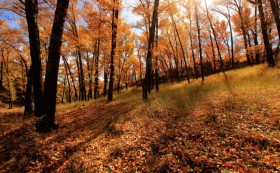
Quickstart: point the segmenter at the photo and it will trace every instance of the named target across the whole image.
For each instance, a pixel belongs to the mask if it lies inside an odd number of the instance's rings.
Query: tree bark
[[[72,84],[74,89],[74,101],[77,101],[78,99],[77,89],[76,88],[74,78],[71,71],[68,63],[67,62],[66,58],[63,56],[62,55],[62,59],[63,59],[66,70],[68,69],[70,77],[71,77]]]
[[[171,14],[171,10],[169,9],[172,21],[173,21],[174,27],[175,30],[178,38],[181,50],[183,55],[183,59],[185,64],[185,68],[187,77],[188,83],[190,83],[190,76],[187,63],[186,58],[185,50],[184,50],[182,42],[178,31],[176,23],[174,19],[173,14]]]
[[[278,36],[280,40],[280,9],[278,4],[276,0],[269,0],[271,7],[275,22],[277,27],[278,35]]]
[[[68,87],[68,97],[67,102],[71,103],[71,90],[70,79],[69,79],[67,66],[65,57],[62,56],[64,64],[64,65],[66,76]]]
[[[115,51],[117,44],[116,40],[117,34],[118,21],[119,13],[119,0],[115,0],[113,0],[114,4],[117,1],[117,6],[116,10],[115,8],[113,9],[112,18],[112,30],[111,51],[110,68],[109,88],[108,93],[108,102],[109,102],[113,101],[113,97],[114,79],[114,70],[115,72],[114,65]]]
[[[40,45],[39,30],[37,22],[38,10],[38,0],[25,0],[25,10],[28,28],[30,47],[30,52],[32,63],[33,68],[32,79],[34,97],[35,111],[35,115],[39,117],[40,116],[42,115],[42,86],[42,68],[40,55],[41,53],[40,49]]]
[[[200,66],[201,74],[202,82],[204,82],[204,71],[202,52],[201,37],[200,32],[201,32],[200,30],[202,29],[200,29],[198,16],[197,5],[195,5],[195,14],[196,22],[197,30],[198,38],[199,46],[199,50]],[[210,18],[208,16],[208,18],[210,22]],[[206,8],[208,10],[207,7],[207,5]],[[206,1],[205,4],[206,5]],[[208,11],[207,12],[208,15]]]
[[[151,26],[149,31],[148,48],[146,64],[146,72],[145,77],[142,88],[143,94],[143,100],[146,101],[148,100],[148,94],[151,90],[152,78],[152,55],[153,47],[155,36],[156,21],[158,13],[159,0],[155,0],[154,2],[154,6],[152,20]]]
[[[65,19],[67,12],[69,0],[58,0],[57,3],[54,20],[50,40],[50,44],[48,54],[48,59],[46,71],[46,76],[44,88],[44,114],[39,121],[36,126],[36,130],[42,133],[48,132],[52,130],[58,128],[54,121],[55,119],[56,104],[57,86],[57,81],[59,65],[60,55],[60,48],[61,50],[63,32]]]
[[[207,5],[206,0],[204,1],[205,3],[206,9],[208,21],[209,21],[210,27],[213,33],[214,39],[214,40],[216,44],[217,49],[220,60],[220,68],[224,73],[224,65],[222,57],[220,50],[220,48],[218,42],[216,33],[211,20],[210,17]]]
[[[266,53],[267,61],[270,67],[274,67],[275,66],[275,62],[273,57],[272,48],[269,42],[269,37],[267,32],[268,28],[268,27],[265,17],[262,4],[262,0],[258,0],[258,5],[259,15],[261,23],[261,28],[264,42]]]
[[[98,80],[99,74],[99,56],[100,52],[99,54],[100,48],[100,40],[97,40],[97,48],[95,58],[95,73],[94,88],[94,99],[97,99],[98,95],[98,86],[99,78]]]
[[[103,95],[104,97],[107,96],[107,89],[108,79],[108,75],[105,69],[104,70],[104,82]]]
[[[32,69],[33,69],[32,64],[31,66],[28,73],[27,78],[27,82],[25,94],[25,102],[24,100],[25,104],[24,115],[27,116],[31,114],[33,110],[32,101],[32,72],[33,74]]]

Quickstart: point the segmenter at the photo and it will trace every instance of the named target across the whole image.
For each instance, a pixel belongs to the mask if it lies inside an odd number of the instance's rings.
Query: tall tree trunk
[[[198,75],[196,63],[195,58],[194,48],[193,41],[195,40],[193,40],[192,25],[191,14],[189,11],[188,15],[190,16],[188,16],[190,20],[189,23],[189,28],[187,29],[189,34],[190,43],[192,54],[193,66],[195,74],[196,79],[198,79]]]
[[[253,32],[254,38],[254,43],[256,47],[259,43],[258,42],[258,25],[257,18],[258,20],[257,15],[257,7],[256,5],[255,10],[254,23],[255,31]],[[255,57],[256,55],[255,60],[256,64],[259,64],[260,62],[260,57],[259,50],[254,49],[256,50],[255,54],[256,52]]]
[[[55,14],[54,21],[51,34],[48,55],[48,59],[46,71],[46,76],[44,88],[44,115],[41,119],[36,125],[36,130],[42,133],[48,132],[58,127],[54,123],[55,118],[56,104],[57,84],[57,81],[59,65],[60,55],[60,51],[62,43],[62,38],[64,26],[65,18],[66,18],[69,0],[58,0],[57,2]]]
[[[216,67],[216,56],[215,58],[216,54],[215,56],[215,51],[212,37],[211,32],[210,30],[209,33],[210,37],[209,35],[210,39],[211,45],[213,60],[213,69],[215,74],[217,70]]]
[[[63,85],[62,98],[61,103],[64,103],[64,98],[66,87],[66,76],[65,74]]]
[[[278,5],[277,0],[269,0],[271,7],[275,22],[277,27],[278,34],[279,40],[280,38],[280,12],[279,3]]]
[[[269,42],[269,37],[267,32],[268,28],[264,13],[262,4],[262,0],[258,0],[258,5],[259,15],[261,23],[261,28],[264,42],[266,53],[267,61],[269,65],[269,66],[273,67],[275,66],[275,62],[273,57],[272,48]]]
[[[251,66],[252,65],[248,52],[248,41],[246,35],[247,31],[245,29],[243,15],[241,9],[240,9],[241,7],[238,8],[238,13],[240,18],[241,24],[241,29],[244,42],[246,56],[248,64],[249,65]]]
[[[198,38],[199,46],[199,50],[200,66],[201,74],[202,82],[204,82],[204,68],[203,64],[202,49],[200,32],[201,32],[200,30],[202,29],[200,29],[198,16],[197,5],[195,5],[195,14],[196,22],[197,30]],[[209,17],[208,19],[210,20]],[[206,5],[206,2],[205,3]]]
[[[67,69],[68,69],[70,77],[71,77],[72,84],[74,89],[74,101],[77,101],[78,99],[77,89],[76,88],[74,78],[70,69],[68,62],[67,62],[65,57],[63,55],[62,58]]]
[[[178,31],[177,26],[172,13],[171,14],[171,9],[169,9],[172,21],[173,21],[174,27],[175,30],[178,38],[181,50],[183,55],[183,59],[185,64],[185,68],[187,77],[188,83],[190,83],[190,76],[187,63],[186,58],[186,54],[184,50],[182,42]]]
[[[40,116],[42,115],[42,111],[43,107],[42,102],[42,72],[41,57],[40,45],[39,30],[37,22],[38,10],[38,0],[25,0],[25,10],[28,28],[30,47],[30,52],[32,63],[33,68],[32,79],[34,97],[35,111],[35,115],[39,117]]]
[[[112,17],[112,34],[111,47],[111,51],[110,68],[109,88],[108,93],[108,100],[109,102],[113,101],[113,97],[114,79],[114,70],[115,72],[114,65],[115,51],[117,44],[116,40],[117,34],[118,21],[119,13],[119,0],[115,0],[113,0],[114,4],[117,1],[117,5],[116,9],[114,6]]]
[[[156,55],[156,63],[155,74],[155,78],[156,92],[159,92],[159,75],[158,71],[159,73],[158,60],[158,55]],[[159,32],[158,20],[158,16],[157,14],[156,21],[156,49],[158,49]]]
[[[231,15],[229,9],[228,10],[228,21],[230,32],[231,46],[231,67],[233,68],[235,67],[235,63],[234,60],[235,62],[234,57],[234,47],[233,32],[231,20]]]
[[[169,44],[173,53],[174,61],[175,61],[176,75],[176,81],[179,82],[180,82],[179,66],[179,62],[177,54],[174,49],[174,47],[171,41],[169,33],[168,35],[167,33],[168,37],[167,35],[169,43]],[[172,79],[173,82],[173,76],[170,76]],[[162,58],[164,60],[165,60],[163,56]],[[172,71],[170,70],[169,70],[170,72]],[[176,39],[176,34],[175,37]],[[167,66],[168,68],[168,65]],[[172,66],[171,67],[172,69]]]
[[[99,78],[98,80],[99,74],[99,56],[100,52],[99,54],[100,48],[100,40],[98,40],[97,43],[97,47],[95,59],[95,73],[94,88],[94,99],[97,99],[98,95],[98,82]]]
[[[77,52],[79,61],[80,77],[80,94],[81,100],[85,101],[86,99],[86,91],[85,84],[84,75],[83,68],[82,57],[80,48],[78,45],[78,49]]]
[[[92,77],[93,71],[92,73],[93,69],[92,71],[93,67],[92,69],[93,64],[92,66],[93,63],[90,63],[89,53],[87,50],[86,62],[87,60],[87,67],[89,82],[88,90],[88,94],[87,97],[88,95],[88,100],[92,99],[92,85],[93,81]]]
[[[66,76],[68,87],[68,97],[67,102],[71,103],[71,89],[70,80],[68,75],[68,71],[67,64],[65,57],[62,56],[64,64],[64,65]]]
[[[146,72],[145,79],[144,79],[142,91],[143,91],[143,100],[146,101],[148,100],[148,91],[149,93],[151,89],[152,75],[152,55],[153,47],[155,36],[155,32],[157,16],[158,14],[159,0],[155,0],[154,2],[154,6],[152,20],[151,26],[149,31],[148,48],[146,64]]]
[[[105,69],[104,70],[104,85],[103,92],[103,96],[107,96],[107,89],[108,79],[108,75]]]
[[[204,1],[205,3],[206,9],[208,21],[209,21],[210,27],[212,31],[216,45],[218,53],[220,60],[220,67],[223,72],[224,72],[224,65],[222,57],[220,50],[220,47],[218,42],[216,33],[212,23],[212,19],[211,21],[207,5],[206,0]]]

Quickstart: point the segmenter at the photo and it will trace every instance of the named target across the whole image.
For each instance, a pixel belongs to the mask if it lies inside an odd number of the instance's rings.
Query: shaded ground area
[[[266,83],[254,81],[250,75],[243,79],[238,79],[240,84],[234,86],[236,75],[233,73],[228,75],[228,80],[224,85],[214,83],[219,81],[215,79],[202,85],[182,84],[174,85],[162,89],[161,93],[151,95],[151,101],[147,103],[142,103],[140,91],[123,93],[114,103],[101,102],[69,109],[60,110],[55,119],[60,126],[58,130],[47,134],[39,134],[34,132],[34,118],[23,119],[23,115],[12,113],[0,115],[0,172],[129,172],[219,172],[280,172],[280,89],[278,81]],[[261,78],[258,72],[255,76]]]

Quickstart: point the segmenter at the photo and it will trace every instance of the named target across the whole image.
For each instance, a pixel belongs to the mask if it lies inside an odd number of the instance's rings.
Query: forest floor
[[[160,92],[151,94],[149,103],[142,102],[140,89],[132,89],[116,96],[114,102],[110,103],[103,101],[87,104],[82,104],[70,107],[65,106],[58,109],[56,121],[59,125],[59,129],[45,135],[34,132],[34,118],[23,118],[22,113],[0,113],[0,172],[163,172],[280,172],[280,68],[270,69],[262,65],[208,76],[202,85],[200,80],[194,80],[189,84],[185,82],[160,86]]]

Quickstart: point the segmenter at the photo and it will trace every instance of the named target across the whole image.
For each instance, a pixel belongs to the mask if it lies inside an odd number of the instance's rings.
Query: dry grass
[[[59,105],[56,119],[60,126],[58,130],[49,134],[41,135],[34,133],[31,120],[16,119],[19,115],[8,115],[0,120],[0,126],[5,135],[0,135],[6,139],[0,143],[1,152],[9,156],[0,158],[0,172],[23,171],[40,172],[44,171],[55,172],[200,172],[271,172],[280,171],[280,100],[280,68],[272,69],[262,65],[227,72],[213,75],[207,77],[202,85],[200,80],[192,80],[191,84],[184,82],[176,84],[161,85],[159,93],[152,92],[149,103],[142,102],[142,94],[140,89],[132,89],[114,97],[115,101],[111,103],[107,103],[104,98],[92,103],[82,102],[69,105]]]

